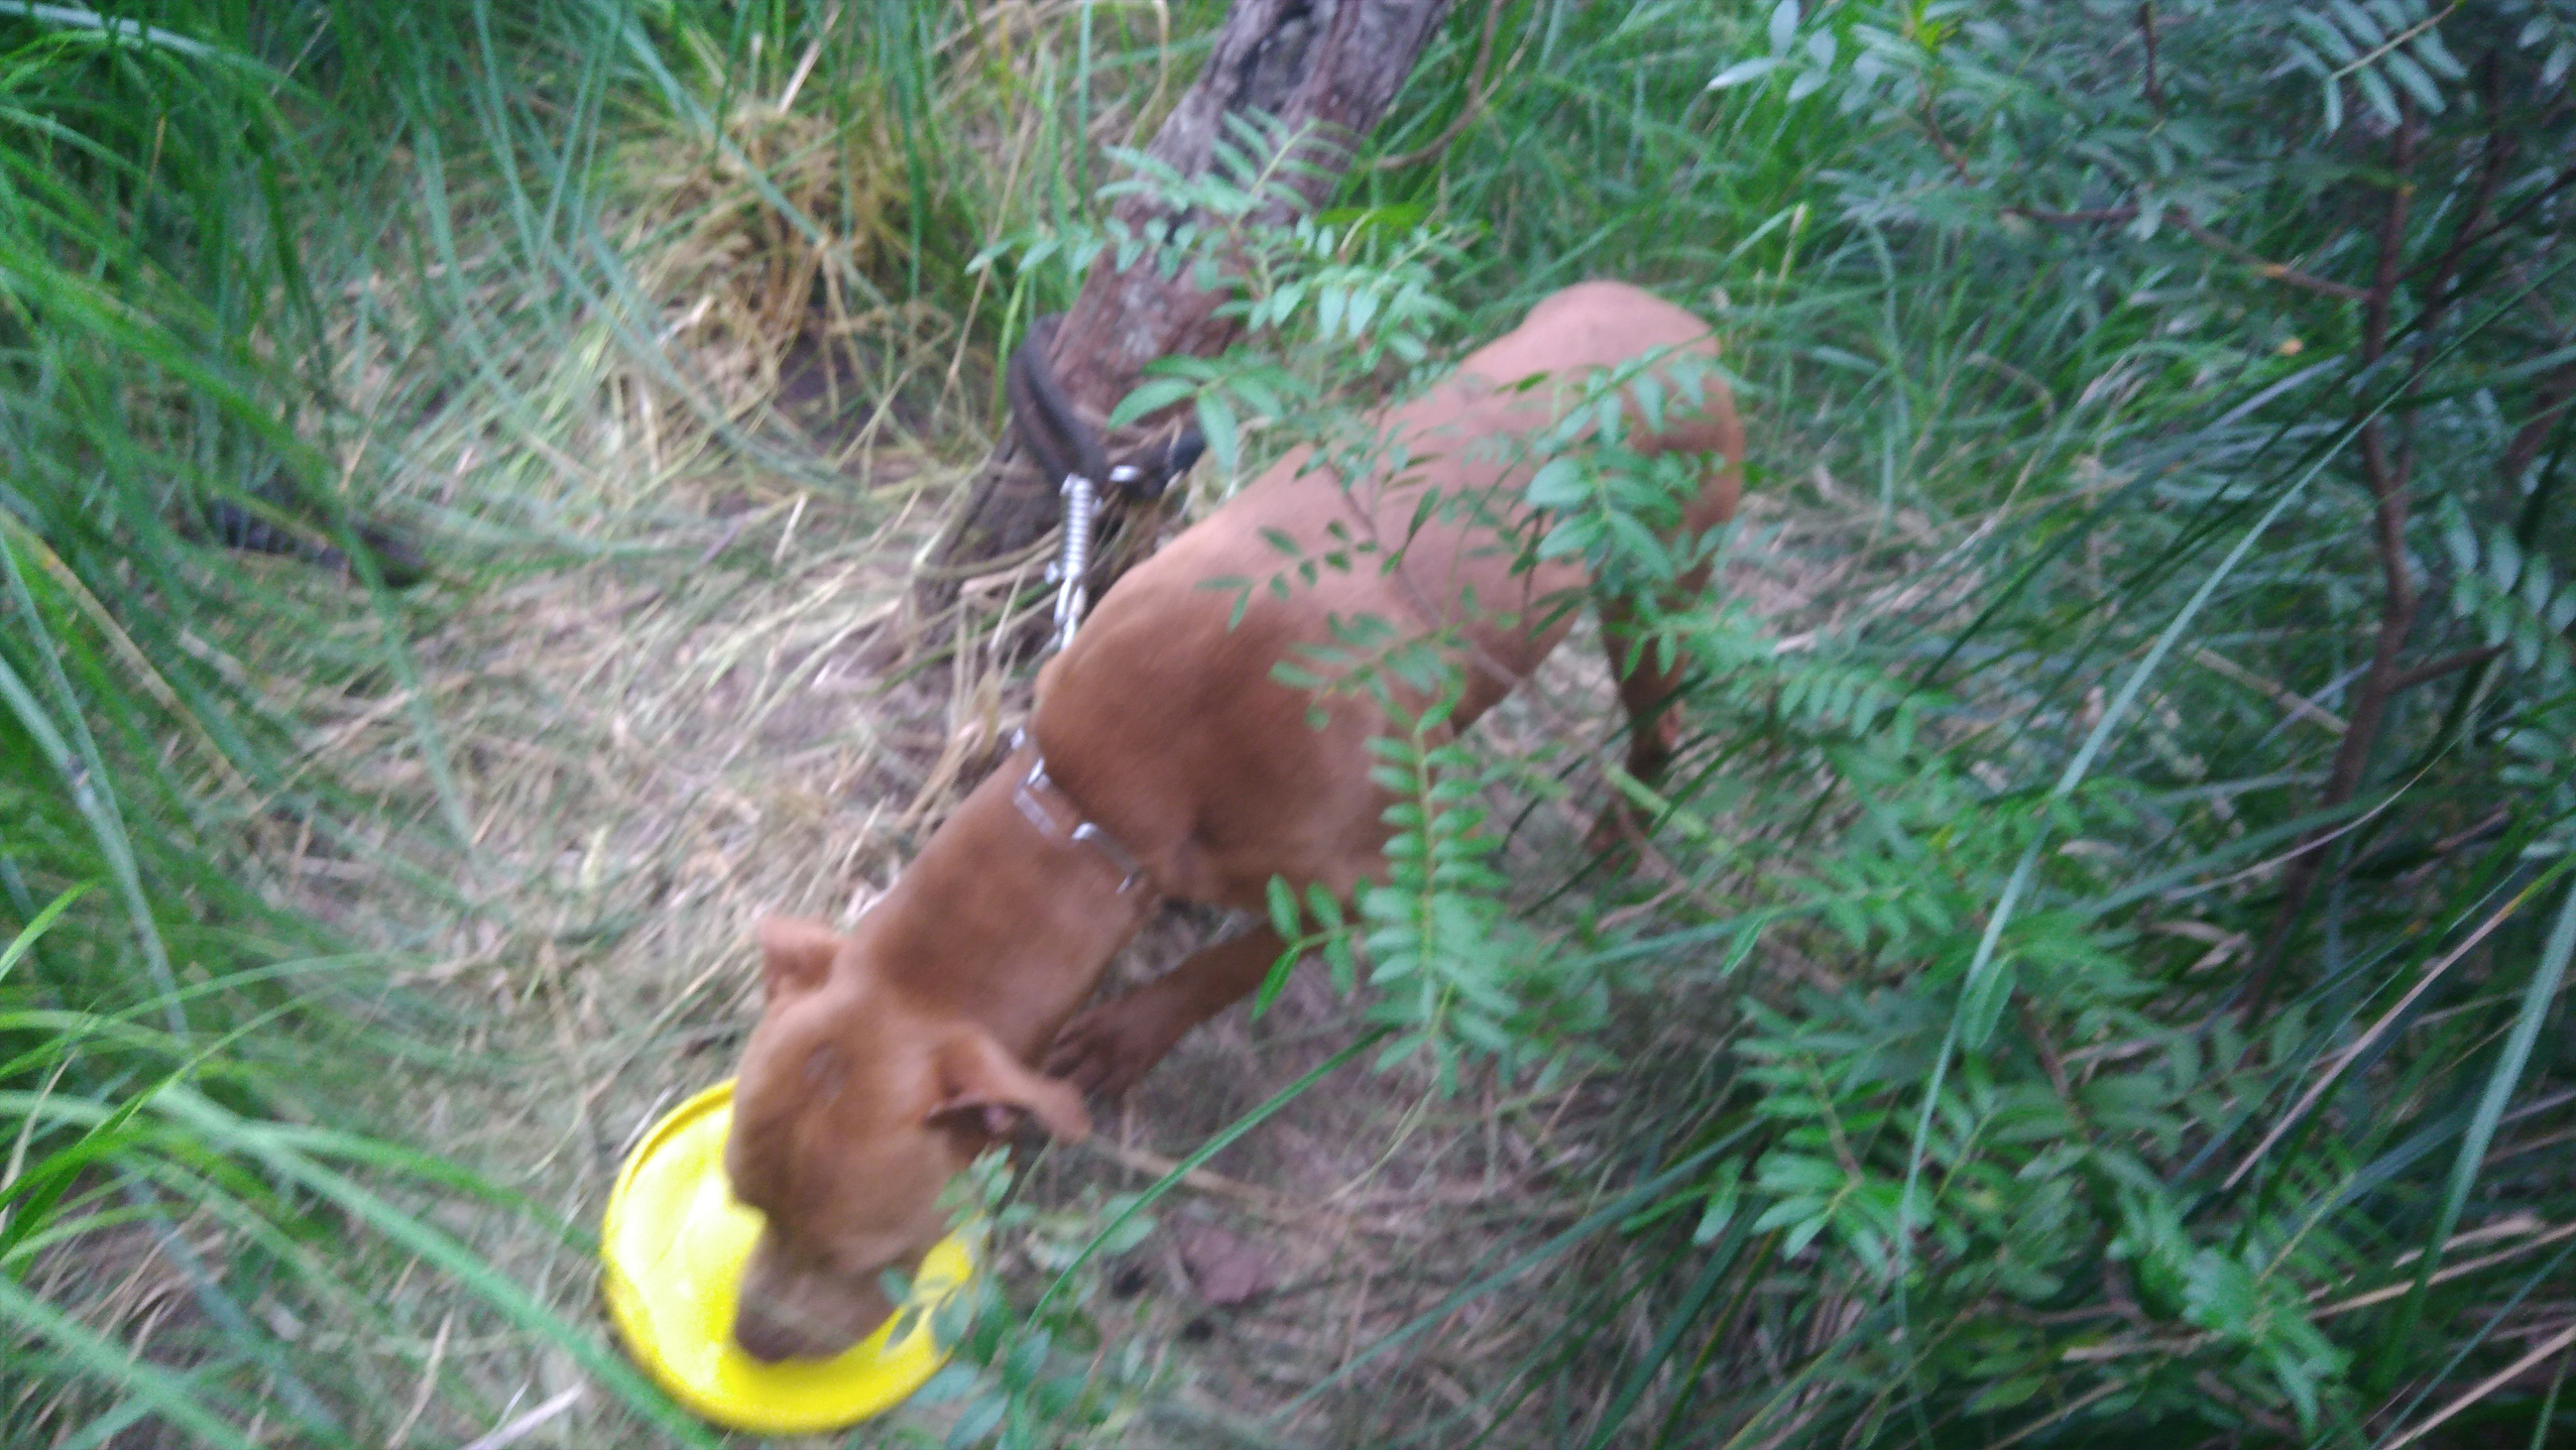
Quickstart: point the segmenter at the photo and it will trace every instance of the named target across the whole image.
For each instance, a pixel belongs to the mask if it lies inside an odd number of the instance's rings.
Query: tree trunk
[[[1206,173],[1229,116],[1268,115],[1303,137],[1301,160],[1311,170],[1291,175],[1299,204],[1311,210],[1329,196],[1352,159],[1352,143],[1378,123],[1446,12],[1451,0],[1235,0],[1206,67],[1150,144],[1147,152],[1186,176]],[[1122,273],[1104,253],[1057,332],[1050,360],[1067,400],[1097,427],[1135,385],[1147,363],[1169,355],[1217,355],[1234,339],[1235,324],[1214,314],[1224,294],[1200,289],[1185,270],[1171,278],[1158,276],[1150,258]],[[914,584],[916,615],[926,618],[953,603],[961,583],[988,562],[1022,554],[1047,534],[1059,518],[1058,479],[1044,477],[1007,434],[953,509]],[[1151,539],[1152,510],[1134,518],[1113,499],[1104,503],[1093,596]],[[1113,215],[1137,234],[1166,219],[1150,194],[1120,197]],[[1113,436],[1110,457],[1127,452]]]

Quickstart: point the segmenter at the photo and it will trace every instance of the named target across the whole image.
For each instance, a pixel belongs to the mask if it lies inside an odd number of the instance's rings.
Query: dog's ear
[[[934,1052],[938,1094],[928,1118],[931,1125],[975,1129],[994,1137],[1007,1136],[1022,1113],[1034,1118],[1052,1137],[1072,1143],[1087,1136],[1091,1126],[1078,1092],[1067,1083],[1033,1072],[987,1034],[969,1027],[944,1040]]]
[[[784,996],[811,990],[823,984],[840,944],[840,938],[825,925],[800,918],[770,917],[757,922],[755,933],[763,957],[763,977],[768,999],[774,1003]]]

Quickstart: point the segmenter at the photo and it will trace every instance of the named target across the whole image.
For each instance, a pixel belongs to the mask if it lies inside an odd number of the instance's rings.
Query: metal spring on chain
[[[1078,473],[1065,477],[1062,487],[1067,500],[1063,551],[1058,567],[1060,579],[1054,617],[1058,632],[1055,649],[1059,652],[1070,646],[1086,603],[1087,571],[1098,500],[1095,484]]]

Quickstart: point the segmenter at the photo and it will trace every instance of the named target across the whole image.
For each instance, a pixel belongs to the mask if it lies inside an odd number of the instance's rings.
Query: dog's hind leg
[[[1669,669],[1658,669],[1659,643],[1644,630],[1633,602],[1605,597],[1599,603],[1603,638],[1631,735],[1625,765],[1628,774],[1648,784],[1659,779],[1679,742],[1680,720],[1677,698],[1689,666],[1689,659],[1676,650]]]
[[[1727,419],[1730,436],[1721,441],[1721,455],[1730,460],[1712,473],[1701,493],[1686,505],[1678,544],[1700,554],[1656,600],[1652,611],[1641,610],[1637,600],[1605,590],[1595,589],[1604,645],[1631,730],[1626,771],[1641,782],[1653,782],[1660,778],[1680,740],[1679,696],[1692,664],[1687,655],[1676,648],[1665,666],[1664,647],[1644,614],[1662,615],[1690,608],[1702,599],[1715,562],[1702,551],[1712,532],[1732,519],[1740,492],[1731,456],[1741,452],[1741,435]]]

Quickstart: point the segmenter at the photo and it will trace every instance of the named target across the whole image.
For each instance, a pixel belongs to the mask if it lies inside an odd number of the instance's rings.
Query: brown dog
[[[1659,354],[1714,354],[1703,322],[1624,284],[1589,283],[1550,296],[1514,331],[1469,356],[1449,380],[1381,420],[1410,457],[1402,474],[1354,484],[1292,456],[1116,584],[1067,650],[1042,670],[1028,738],[953,814],[846,938],[809,923],[773,920],[759,928],[768,1000],[740,1070],[727,1166],[737,1194],[767,1219],[742,1287],[734,1337],[766,1360],[837,1353],[887,1317],[882,1271],[910,1271],[947,1228],[936,1201],[942,1185],[1025,1115],[1064,1139],[1088,1131],[1078,1089],[1122,1093],[1187,1030],[1258,986],[1284,945],[1267,926],[1197,953],[1151,985],[1078,1015],[1110,960],[1165,899],[1260,911],[1272,877],[1341,894],[1383,874],[1386,796],[1370,779],[1367,740],[1387,727],[1383,707],[1363,693],[1319,698],[1271,677],[1295,646],[1331,640],[1330,622],[1366,615],[1446,641],[1466,686],[1449,728],[1461,730],[1538,664],[1566,631],[1568,611],[1546,602],[1587,583],[1579,565],[1560,559],[1515,571],[1517,549],[1496,546],[1490,523],[1438,517],[1415,529],[1422,489],[1482,498],[1505,522],[1528,518],[1519,496],[1531,469],[1505,446],[1553,423],[1592,372]],[[1628,444],[1642,451],[1721,455],[1682,522],[1695,537],[1732,516],[1743,437],[1728,396],[1712,385],[1705,408],[1648,433],[1631,398]],[[1686,662],[1628,672],[1619,687],[1633,725],[1629,770],[1653,779],[1676,738],[1665,704]],[[1311,558],[1366,538],[1389,552],[1277,595],[1256,587],[1239,622],[1223,578],[1263,581],[1289,567],[1282,534]],[[1627,613],[1602,601],[1614,670],[1626,663]],[[1704,564],[1679,582],[1688,594],[1705,585]]]

